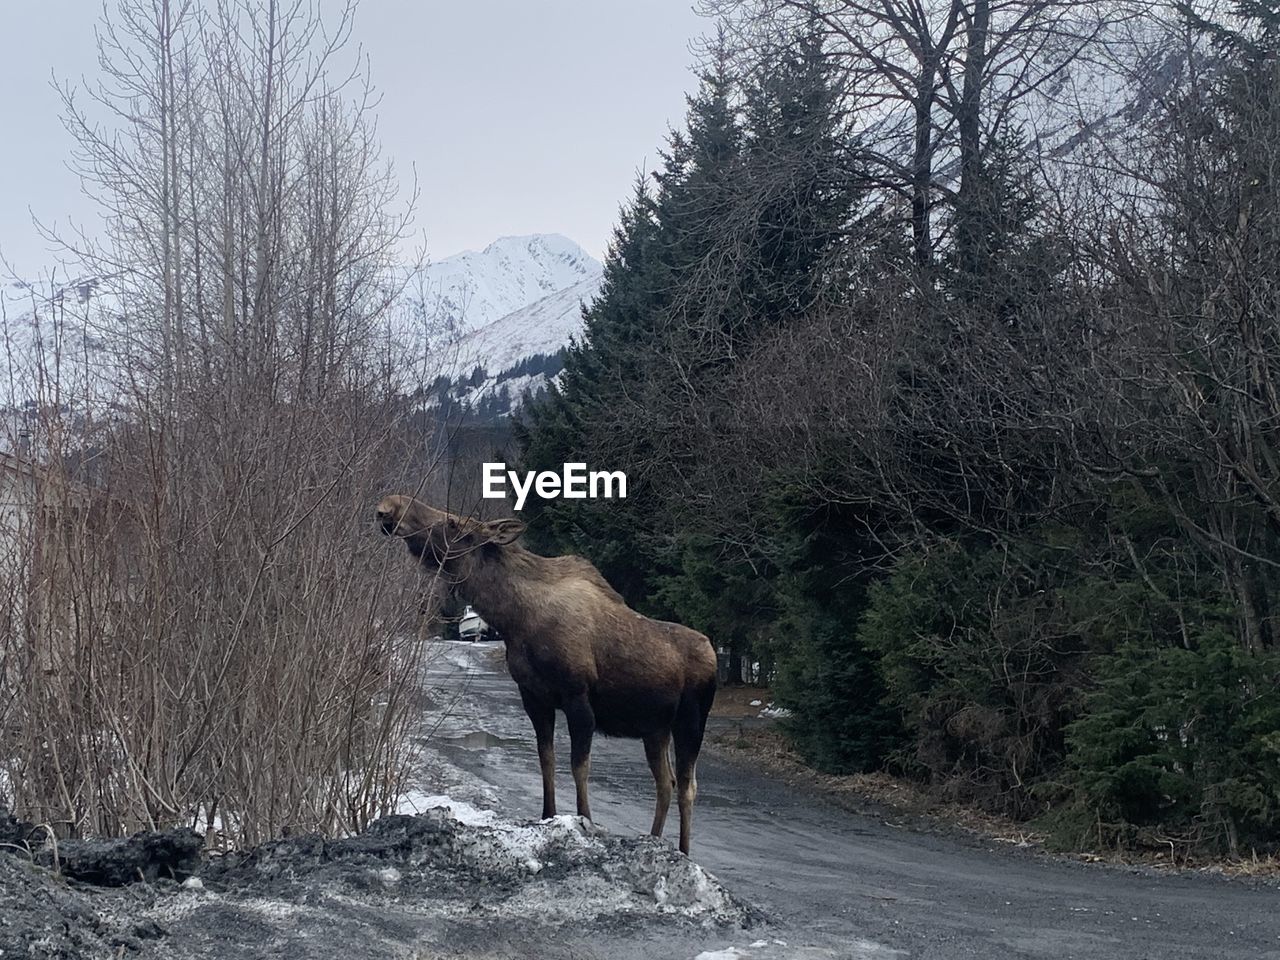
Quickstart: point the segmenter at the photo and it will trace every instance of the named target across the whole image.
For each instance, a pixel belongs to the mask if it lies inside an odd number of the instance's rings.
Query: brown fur
[[[661,835],[674,786],[667,747],[674,744],[681,827],[679,849],[688,854],[693,800],[696,795],[696,762],[716,685],[716,655],[707,637],[682,625],[653,620],[632,611],[589,562],[577,556],[541,557],[514,543],[525,527],[516,519],[483,522],[438,511],[406,495],[386,496],[377,506],[377,519],[384,532],[403,538],[411,553],[465,599],[501,634],[507,646],[507,662],[537,736],[543,783],[543,817],[555,815],[553,735],[556,709],[565,713],[570,733],[578,814],[590,817],[587,786],[591,738],[594,733],[642,739],[659,794],[652,832]]]

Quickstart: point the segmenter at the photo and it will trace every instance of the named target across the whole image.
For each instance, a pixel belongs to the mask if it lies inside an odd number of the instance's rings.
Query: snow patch
[[[403,795],[398,813],[421,814],[434,809],[445,810],[451,818],[469,826],[493,827],[499,823],[498,814],[489,810],[484,810],[464,801],[456,800],[446,795],[426,795],[412,791]]]
[[[784,940],[755,940],[746,947],[730,946],[698,953],[692,960],[837,960],[891,960],[908,956],[905,951],[897,950],[876,942],[856,937],[847,943],[838,953],[825,947],[809,946],[789,946]]]
[[[602,277],[598,272],[563,289],[554,292],[482,326],[475,327],[458,341],[458,367],[461,374],[481,364],[492,375],[515,366],[521,359],[538,354],[551,354],[568,344],[571,337],[579,332],[582,326],[581,305],[590,303],[599,293]],[[512,385],[511,392],[515,395],[518,387]]]

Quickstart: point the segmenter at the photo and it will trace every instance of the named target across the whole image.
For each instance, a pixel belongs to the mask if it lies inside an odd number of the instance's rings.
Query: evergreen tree
[[[694,394],[694,409],[672,419],[670,460],[689,463],[692,477],[714,475],[717,466],[704,462],[721,435],[734,435],[737,412],[720,384],[735,377],[737,364],[761,341],[814,311],[836,305],[845,294],[839,267],[849,223],[857,214],[866,180],[850,162],[852,140],[839,105],[838,87],[816,32],[804,32],[768,52],[744,86],[739,159],[716,193],[718,226],[693,235],[706,246],[702,262],[689,271],[682,303],[684,322],[666,344]],[[747,517],[720,510],[710,522],[679,499],[670,508],[680,520],[664,554],[676,574],[663,580],[663,590],[678,616],[719,628],[714,636],[731,651],[731,676],[738,676],[737,661],[754,647],[755,659],[767,654],[758,641],[768,636],[779,609],[772,579],[779,569],[779,556],[740,544],[713,524],[747,527]],[[768,510],[761,503],[742,504],[757,517]]]
[[[742,286],[748,314],[765,327],[793,320],[813,309],[820,299],[829,302],[843,292],[831,274],[839,269],[837,257],[867,186],[867,175],[853,162],[856,140],[844,117],[839,80],[824,53],[820,34],[813,28],[797,37],[793,44],[772,52],[759,67],[745,97],[747,139],[744,159],[755,229],[754,248]]]

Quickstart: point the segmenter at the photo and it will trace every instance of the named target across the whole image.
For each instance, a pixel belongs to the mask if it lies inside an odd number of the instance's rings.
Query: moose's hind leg
[[[669,757],[670,731],[644,738],[644,746],[647,760],[655,781],[656,793],[656,805],[651,834],[658,837],[662,835],[672,797],[674,782]]]
[[[564,706],[571,743],[571,765],[576,788],[577,810],[579,816],[591,819],[588,796],[588,782],[590,763],[590,753],[595,727],[594,712],[587,695],[584,693],[565,702]]]
[[[706,687],[698,691],[686,691],[681,700],[672,732],[676,764],[677,795],[680,818],[680,834],[679,849],[688,856],[690,850],[693,806],[697,793],[696,765],[703,739],[705,726],[715,692],[714,678]]]
[[[679,850],[688,856],[691,843],[692,815],[693,806],[697,793],[696,768],[697,750],[682,749],[679,736],[676,740],[676,781],[680,822]]]

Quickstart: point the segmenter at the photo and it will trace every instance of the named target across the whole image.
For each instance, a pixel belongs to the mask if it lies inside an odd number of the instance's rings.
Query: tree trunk
[[[912,224],[914,256],[917,267],[925,270],[932,262],[932,243],[930,219],[930,192],[932,177],[932,111],[937,67],[935,56],[931,54],[924,61],[917,85],[914,106],[914,143],[912,165]]]
[[[990,25],[990,0],[975,0],[966,28],[966,49],[962,91],[957,117],[960,145],[960,180],[957,216],[957,244],[959,256],[971,269],[977,268],[978,254],[976,248],[980,241],[979,223],[981,212],[977,194],[982,175],[981,136],[981,98],[986,70],[988,33]]]

